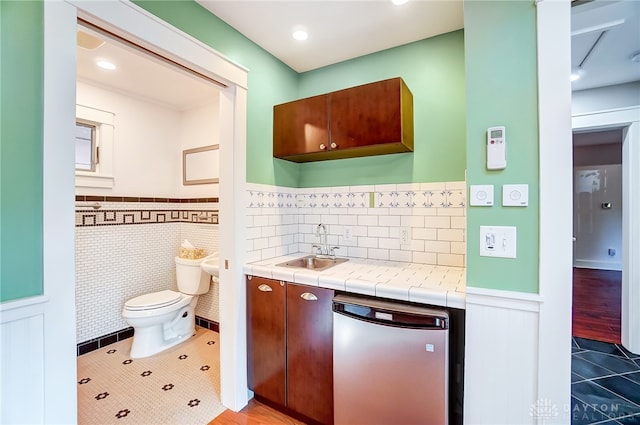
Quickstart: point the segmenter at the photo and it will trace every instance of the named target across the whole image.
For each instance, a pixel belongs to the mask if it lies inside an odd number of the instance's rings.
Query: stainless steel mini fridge
[[[334,339],[334,415],[335,425],[387,425],[391,424],[398,425],[448,425],[449,365],[449,314],[443,310],[347,295],[338,295],[333,299]]]

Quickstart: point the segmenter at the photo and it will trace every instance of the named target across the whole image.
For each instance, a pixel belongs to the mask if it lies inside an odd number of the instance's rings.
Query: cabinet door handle
[[[319,147],[320,150],[326,150],[326,145],[324,144],[320,144]]]
[[[304,292],[306,293],[301,294],[301,298],[307,301],[316,301],[319,299],[313,294],[308,292]]]
[[[334,142],[333,141],[330,145],[331,149],[335,149],[339,146]]]
[[[263,292],[268,292],[272,291],[272,289],[269,285],[265,284],[262,284],[258,286],[258,289]]]

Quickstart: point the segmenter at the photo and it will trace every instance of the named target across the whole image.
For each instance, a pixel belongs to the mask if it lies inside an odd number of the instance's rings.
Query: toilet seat
[[[152,310],[172,305],[180,301],[183,296],[181,293],[169,290],[155,292],[146,294],[133,298],[125,303],[125,310],[133,311]]]

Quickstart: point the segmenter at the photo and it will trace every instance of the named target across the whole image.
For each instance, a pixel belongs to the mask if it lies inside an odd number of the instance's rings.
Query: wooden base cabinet
[[[332,308],[333,290],[257,277],[247,277],[248,371],[249,387],[259,397],[283,408],[286,412],[317,423],[333,424],[333,333]]]

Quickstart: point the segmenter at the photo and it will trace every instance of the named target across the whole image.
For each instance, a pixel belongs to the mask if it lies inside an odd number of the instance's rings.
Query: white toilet
[[[199,295],[209,292],[210,282],[210,276],[201,269],[200,264],[204,259],[193,260],[175,257],[178,292],[167,290],[141,295],[126,302],[123,309],[123,317],[134,329],[134,333],[130,356],[134,358],[141,358],[151,356],[186,340],[195,334],[195,308]]]

